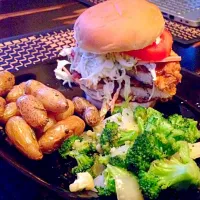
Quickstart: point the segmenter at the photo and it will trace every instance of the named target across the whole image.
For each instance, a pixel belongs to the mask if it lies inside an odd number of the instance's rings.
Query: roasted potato
[[[68,99],[67,98],[68,106],[68,107],[65,112],[60,113],[56,114],[55,115],[56,120],[59,121],[66,119],[68,117],[73,115],[74,113],[74,105],[72,101]]]
[[[13,87],[15,83],[15,79],[14,75],[7,71],[1,71],[0,74],[0,96],[5,96]]]
[[[25,94],[29,94],[35,96],[39,88],[40,90],[42,87],[46,87],[44,84],[38,81],[34,80],[28,80],[25,85]]]
[[[20,113],[17,107],[16,102],[10,102],[12,103],[8,103],[5,107],[5,109],[3,115],[0,119],[0,122],[4,124],[12,117],[15,116],[19,116],[20,114]]]
[[[6,104],[6,102],[4,98],[0,97],[0,118],[3,117],[4,112]]]
[[[63,141],[71,135],[74,134],[78,135],[82,134],[85,128],[85,124],[83,120],[82,119],[74,115],[69,117],[68,118],[57,123],[52,127],[45,132],[41,137],[39,140],[39,144],[40,148],[43,153],[51,153],[56,150],[60,147]]]
[[[52,88],[48,87],[41,83],[37,81],[33,80],[29,80],[26,84],[25,91],[26,94],[29,94],[34,96],[41,101],[44,106],[46,110],[51,112],[58,113],[64,112],[67,110],[68,106],[67,100],[62,93]]]
[[[50,128],[57,123],[57,122],[53,114],[48,114],[47,124],[46,125],[42,127],[37,130],[37,136],[39,136],[39,137]]]
[[[6,124],[5,131],[6,129],[6,133],[11,142],[15,145],[16,148],[26,156],[31,159],[38,160],[42,159],[43,155],[41,152],[33,130],[31,128],[22,117],[17,116],[13,116],[15,117],[10,118]]]
[[[81,97],[74,97],[73,100],[75,112],[82,117],[89,126],[93,127],[97,125],[100,121],[101,120],[99,112],[97,108],[88,101],[85,99]]]
[[[44,107],[40,101],[38,99],[31,95],[23,95],[17,99],[17,106],[21,115],[26,122],[31,126],[35,128],[37,128],[42,127],[46,125],[48,121],[47,113]]]
[[[10,103],[11,102],[16,102],[19,97],[23,95],[24,95],[25,91],[25,85],[26,83],[24,82],[18,85],[15,85],[10,91],[7,95],[6,98],[6,102]]]

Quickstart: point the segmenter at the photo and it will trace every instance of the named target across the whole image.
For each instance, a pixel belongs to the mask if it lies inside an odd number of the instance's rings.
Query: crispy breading
[[[177,84],[181,82],[182,76],[180,72],[181,68],[181,67],[179,62],[169,62],[165,63],[157,63],[156,72],[157,78],[155,82],[155,86],[160,89],[160,90],[165,92],[171,95],[175,95],[176,94],[176,90]]]

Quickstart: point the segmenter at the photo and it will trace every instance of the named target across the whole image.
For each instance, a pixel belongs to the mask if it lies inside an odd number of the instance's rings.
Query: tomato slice
[[[165,29],[161,35],[160,38],[161,39],[159,43],[157,45],[156,42],[144,48],[145,49],[126,51],[128,52],[122,52],[129,55],[131,55],[130,56],[138,58],[144,61],[159,61],[169,56],[172,48],[172,45],[173,41],[171,33]]]

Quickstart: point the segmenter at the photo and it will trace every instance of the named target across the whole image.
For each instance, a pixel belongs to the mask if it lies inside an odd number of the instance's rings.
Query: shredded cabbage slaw
[[[132,68],[136,68],[137,65],[139,65],[139,60],[130,56],[124,54],[118,53],[98,54],[94,54],[86,51],[78,47],[73,47],[69,48],[65,47],[59,55],[66,56],[70,59],[66,60],[58,60],[58,64],[56,69],[54,71],[57,79],[65,81],[62,84],[68,83],[69,87],[72,87],[71,82],[73,82],[71,72],[75,71],[79,73],[81,77],[79,81],[80,88],[86,92],[91,97],[100,101],[106,101],[106,102],[112,110],[119,95],[122,87],[122,81],[124,84],[123,96],[127,99],[131,95],[130,76],[126,75],[126,70],[132,70]],[[156,80],[156,71],[155,73],[156,63],[146,63],[144,64],[152,75],[153,82]],[[66,64],[71,64],[70,69],[70,73],[65,67]],[[102,87],[98,88],[98,82],[103,81]],[[74,57],[72,59],[72,52],[74,53]],[[154,96],[152,93],[150,97]],[[116,82],[117,84],[117,90],[116,87]]]

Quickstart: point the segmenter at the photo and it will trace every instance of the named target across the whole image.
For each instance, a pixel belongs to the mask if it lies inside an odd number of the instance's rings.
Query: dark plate
[[[6,160],[17,169],[37,182],[55,192],[59,195],[67,199],[73,199],[86,198],[84,199],[98,198],[96,194],[92,192],[72,193],[68,192],[68,187],[69,183],[73,182],[74,178],[69,172],[69,170],[74,164],[74,160],[69,160],[65,161],[59,157],[58,153],[56,152],[50,155],[45,156],[42,161],[33,161],[26,158],[17,151],[14,147],[9,145],[5,140],[5,136],[2,132],[0,139],[0,156]],[[200,111],[198,106],[200,106],[200,78],[196,75],[183,69],[182,73],[183,75],[183,82],[179,85],[178,90],[177,96],[170,101],[165,103],[158,103],[155,108],[167,115],[175,113],[181,114],[186,117],[190,117],[200,121]],[[79,87],[75,86],[71,89],[63,86],[61,81],[56,80],[53,71],[56,66],[56,62],[52,60],[52,62],[39,65],[29,68],[25,68],[15,73],[17,83],[31,79],[35,79],[42,82],[47,85],[56,89],[62,92],[68,98],[72,98],[75,96],[83,96],[84,94]],[[185,192],[175,193],[168,191],[161,195],[160,199],[200,199],[199,191],[193,190],[191,189]]]

